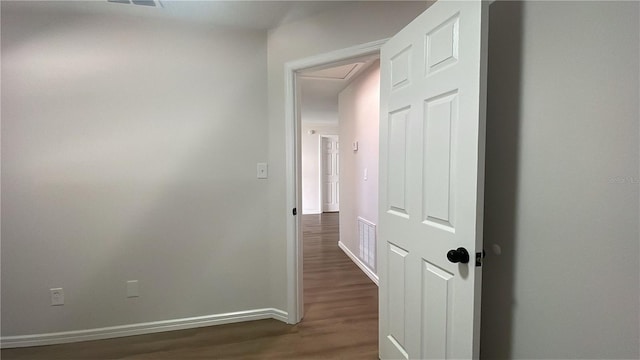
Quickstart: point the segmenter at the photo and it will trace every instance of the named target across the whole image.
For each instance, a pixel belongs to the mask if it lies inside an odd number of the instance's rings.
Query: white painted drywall
[[[380,87],[380,65],[378,60],[350,83],[339,95],[339,118],[340,134],[343,144],[340,148],[340,158],[341,206],[339,219],[340,223],[340,241],[354,254],[359,254],[359,239],[357,218],[361,217],[374,224],[378,224],[378,162]],[[353,151],[351,145],[354,141],[358,141],[358,151]],[[367,172],[367,179],[364,178],[365,168]]]
[[[487,359],[639,358],[639,203],[639,48],[640,38],[638,2],[533,2],[496,2],[491,7],[486,160],[485,241],[486,256],[483,278],[481,353]],[[502,254],[497,257],[493,251],[493,245],[501,246]]]
[[[115,13],[103,17],[56,10],[56,3],[2,2],[2,265],[2,336],[37,334],[181,318],[268,307],[270,289],[267,234],[268,180],[256,180],[256,162],[267,161],[267,65],[265,32],[215,29],[168,20],[121,16]],[[49,288],[64,287],[66,305],[50,307]],[[139,280],[140,298],[126,298],[126,280]]]
[[[271,179],[269,183],[269,212],[270,266],[272,306],[281,309],[286,309],[287,280],[286,267],[286,220],[290,213],[286,203],[285,152],[284,65],[288,62],[389,37],[396,33],[418,15],[429,5],[425,2],[362,2],[349,7],[323,13],[304,20],[284,25],[270,31],[268,38],[268,50],[269,158]]]
[[[333,124],[329,121],[317,123],[304,121],[305,117],[305,113],[303,111],[302,116],[303,121],[302,126],[301,146],[302,160],[302,196],[303,214],[318,214],[322,212],[322,207],[320,195],[320,145],[321,135],[338,135],[339,130],[337,120],[338,120],[337,113],[333,115]],[[313,130],[313,134],[308,133]]]

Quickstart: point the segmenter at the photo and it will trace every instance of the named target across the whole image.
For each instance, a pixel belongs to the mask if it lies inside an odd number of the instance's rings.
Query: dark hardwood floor
[[[378,303],[377,288],[337,246],[338,234],[338,213],[329,213],[321,215],[303,215],[304,243],[304,270],[305,314],[302,323],[292,326],[273,319],[129,337],[69,344],[2,350],[0,354],[1,359],[257,359],[377,359]]]

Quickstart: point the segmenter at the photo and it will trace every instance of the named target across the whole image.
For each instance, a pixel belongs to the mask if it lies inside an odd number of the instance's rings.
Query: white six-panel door
[[[339,142],[337,136],[322,136],[321,139],[322,158],[321,162],[322,186],[322,212],[332,212],[339,211]]]
[[[482,222],[484,166],[484,133],[487,15],[487,5],[477,1],[441,1],[437,2],[383,46],[381,54],[380,188],[379,242],[378,246],[380,285],[380,355],[382,359],[417,358],[457,359],[478,358],[479,349],[481,267],[476,265],[476,253],[482,253]],[[461,247],[467,250],[470,258],[468,263],[452,263],[446,253]]]

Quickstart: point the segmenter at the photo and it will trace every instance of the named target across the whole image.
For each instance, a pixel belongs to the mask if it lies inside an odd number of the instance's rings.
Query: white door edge
[[[301,221],[300,216],[293,216],[292,209],[296,208],[301,214],[302,204],[302,198],[299,192],[301,188],[301,178],[299,174],[301,153],[300,140],[300,132],[301,124],[298,115],[298,96],[296,82],[296,72],[307,68],[321,66],[356,57],[379,53],[382,46],[389,39],[382,39],[374,41],[289,62],[285,63],[285,120],[286,186],[287,219],[286,223],[287,255],[287,300],[288,324],[294,324],[301,321],[303,313],[302,259],[301,232]]]

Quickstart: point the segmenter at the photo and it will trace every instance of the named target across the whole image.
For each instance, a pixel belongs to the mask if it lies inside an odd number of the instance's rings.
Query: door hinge
[[[297,208],[293,208],[292,211],[292,213],[295,217],[297,214]]]
[[[482,266],[482,260],[486,255],[485,251],[484,250],[480,253],[481,252],[476,253],[476,262],[475,266],[478,267]]]

